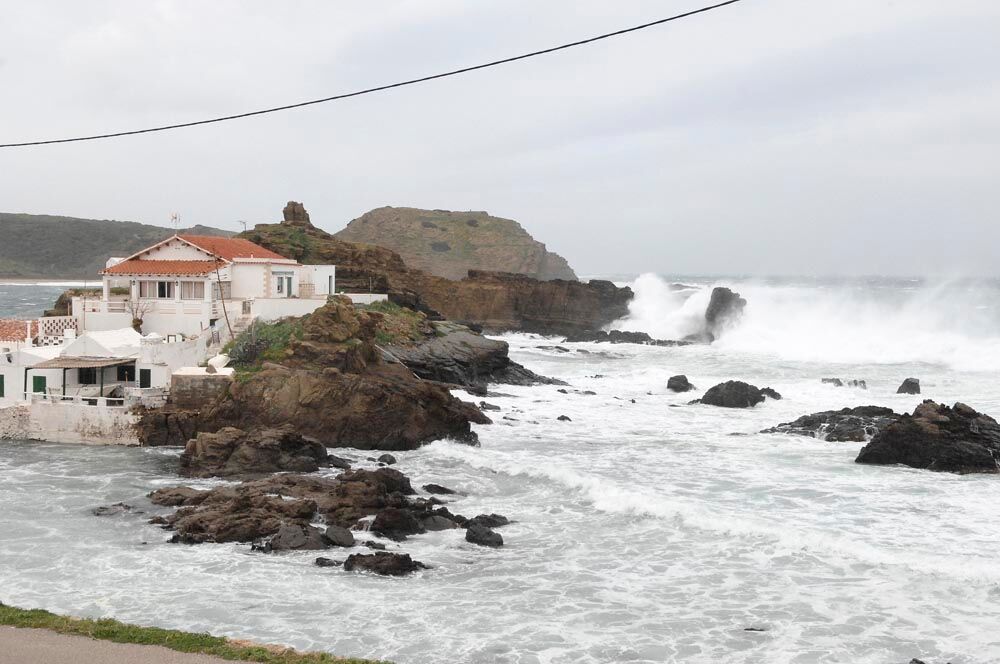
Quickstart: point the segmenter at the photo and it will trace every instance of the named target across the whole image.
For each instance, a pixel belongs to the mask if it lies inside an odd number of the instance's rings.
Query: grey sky
[[[184,225],[199,223],[237,229],[236,220],[276,221],[286,199],[305,201],[315,223],[333,232],[369,208],[388,205],[481,210],[516,219],[583,273],[640,272],[795,274],[997,274],[1000,236],[1000,3],[990,0],[748,0],[734,7],[556,55],[388,93],[226,124],[84,144],[0,151],[0,210],[133,220],[167,225],[170,211],[180,211]],[[378,2],[0,2],[0,142],[40,139],[185,121],[334,94],[515,54],[655,19],[707,4],[707,0],[535,0],[403,0]]]

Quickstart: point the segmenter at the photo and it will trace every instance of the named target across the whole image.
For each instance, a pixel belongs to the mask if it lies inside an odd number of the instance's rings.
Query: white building
[[[245,323],[254,318],[265,320],[308,314],[320,307],[335,290],[335,265],[304,265],[244,239],[206,236],[176,235],[124,259],[111,259],[103,273],[103,292],[100,298],[74,297],[71,312],[82,330],[109,330],[132,326],[133,319],[142,320],[141,329],[144,334],[154,332],[166,338],[193,337],[212,330],[225,334],[241,320]]]

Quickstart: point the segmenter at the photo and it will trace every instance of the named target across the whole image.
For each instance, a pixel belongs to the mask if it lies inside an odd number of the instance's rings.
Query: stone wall
[[[28,437],[29,423],[29,412],[28,407],[18,405],[5,408],[0,408],[0,440],[7,439],[24,439]]]
[[[174,373],[171,378],[170,402],[174,408],[185,410],[199,410],[215,403],[221,396],[227,392],[232,381],[232,375],[231,370],[223,370],[224,373],[209,374],[202,369],[200,371],[188,370],[184,372]]]
[[[65,402],[37,401],[26,407],[28,411],[28,426],[25,438],[50,442],[98,445],[140,445],[136,431],[137,416],[122,407],[105,407]]]

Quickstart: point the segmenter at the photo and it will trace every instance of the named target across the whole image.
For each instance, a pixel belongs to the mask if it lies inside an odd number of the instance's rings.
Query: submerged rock
[[[897,390],[896,394],[921,394],[920,382],[919,379],[914,378],[906,378]]]
[[[411,535],[425,532],[424,527],[410,510],[391,507],[378,511],[371,525],[371,531],[393,540],[402,540]]]
[[[378,551],[371,554],[352,554],[343,562],[344,571],[366,571],[385,576],[402,576],[429,567],[418,561],[412,560],[409,554],[403,554]]]
[[[912,415],[904,415],[881,431],[860,451],[855,462],[869,464],[900,464],[928,470],[962,473],[998,473],[1000,456],[1000,425],[990,416],[980,413],[963,403],[957,403],[951,408],[928,400],[917,406]]]
[[[766,396],[775,399],[781,399],[780,394],[770,388],[760,388],[742,381],[729,381],[711,387],[701,399],[693,402],[728,408],[743,408],[752,407],[764,401]]]
[[[377,458],[377,462],[382,463],[388,465],[393,465],[397,463],[397,460],[395,456],[386,453],[381,455]]]
[[[321,567],[335,567],[343,565],[343,561],[337,561],[329,558],[323,557],[317,557],[314,562],[315,565]]]
[[[133,507],[131,505],[120,502],[111,505],[101,506],[92,509],[91,512],[94,516],[112,516],[125,514],[133,511]]]
[[[694,343],[690,341],[666,340],[656,339],[643,332],[617,330],[605,331],[583,330],[566,335],[565,342],[570,343],[586,342],[619,344],[626,343],[659,346],[682,346]]]
[[[438,484],[431,483],[422,486],[423,490],[429,493],[434,494],[441,494],[446,495],[455,494],[456,492],[451,489]]]
[[[311,525],[291,524],[282,526],[261,549],[266,552],[293,550],[319,550],[327,548],[329,544],[320,531]]]
[[[690,391],[695,389],[695,386],[690,383],[686,375],[677,375],[669,378],[667,384],[667,389],[674,392],[679,392],[681,393]]]
[[[348,529],[337,525],[329,525],[323,535],[331,545],[342,547],[351,547],[355,545],[355,539],[352,532]]]
[[[316,441],[303,437],[290,427],[258,430],[251,432],[227,426],[215,433],[201,433],[188,442],[181,457],[181,474],[194,477],[218,476],[223,477],[254,476],[283,471],[311,472],[329,464],[329,458],[326,448]]]
[[[792,422],[784,423],[763,431],[760,433],[784,433],[807,436],[834,442],[864,442],[901,417],[890,409],[877,406],[862,406],[853,408],[844,408],[838,411],[825,411],[802,416]]]
[[[501,535],[495,532],[488,527],[479,523],[470,523],[467,528],[465,538],[468,542],[482,546],[497,548],[503,546],[503,539]]]

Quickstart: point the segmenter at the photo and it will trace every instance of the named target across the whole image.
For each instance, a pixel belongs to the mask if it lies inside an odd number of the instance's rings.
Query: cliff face
[[[633,292],[627,288],[619,288],[607,281],[538,280],[526,275],[481,271],[473,271],[465,278],[457,281],[434,275],[407,265],[399,254],[383,247],[345,241],[313,226],[301,205],[290,203],[285,212],[285,221],[275,224],[260,224],[240,236],[306,264],[337,264],[337,287],[349,292],[388,292],[393,301],[448,319],[479,324],[491,330],[512,330],[556,334],[602,327],[625,315]]]
[[[540,280],[560,279],[575,280],[576,275],[563,257],[548,250],[515,221],[492,216],[482,211],[461,212],[385,207],[373,210],[350,222],[336,237],[348,241],[382,246],[399,254],[408,266],[433,275],[455,280],[464,278],[470,270],[496,271],[528,275]]]

